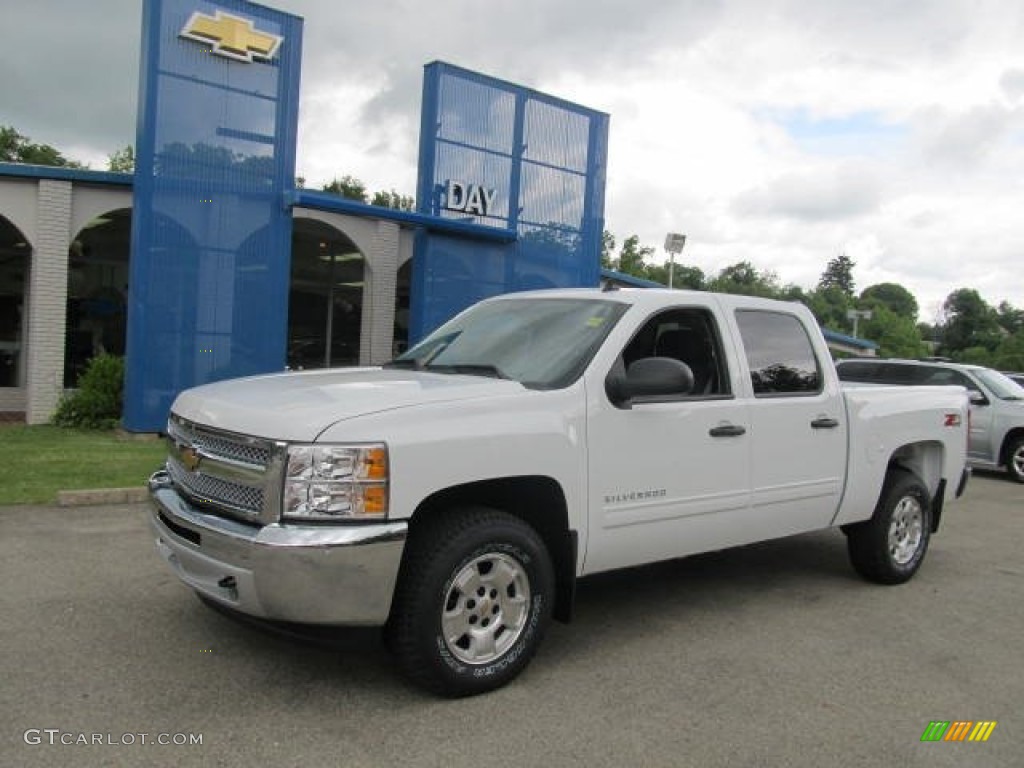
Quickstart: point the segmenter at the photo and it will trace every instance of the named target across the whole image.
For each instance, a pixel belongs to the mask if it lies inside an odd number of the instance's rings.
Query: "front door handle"
[[[744,435],[746,431],[745,427],[734,425],[725,425],[713,428],[709,431],[709,435],[713,437],[728,437]]]
[[[839,421],[833,418],[827,417],[820,417],[813,420],[811,423],[812,428],[817,429],[829,429],[839,427]]]

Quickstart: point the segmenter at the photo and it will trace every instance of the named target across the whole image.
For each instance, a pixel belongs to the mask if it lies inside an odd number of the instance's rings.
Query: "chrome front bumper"
[[[156,548],[183,582],[204,595],[237,611],[261,618],[304,623],[361,626],[383,625],[388,617],[407,532],[406,522],[343,526],[312,526],[273,524],[257,527],[212,515],[197,508],[177,493],[163,470],[150,477],[149,486],[152,507],[150,521],[156,535]]]

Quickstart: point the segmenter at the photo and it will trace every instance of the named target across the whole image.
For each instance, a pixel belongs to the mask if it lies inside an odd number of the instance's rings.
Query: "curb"
[[[57,496],[57,506],[64,507],[91,506],[109,504],[129,504],[145,502],[148,498],[148,489],[144,487],[130,487],[124,488],[58,491]]]

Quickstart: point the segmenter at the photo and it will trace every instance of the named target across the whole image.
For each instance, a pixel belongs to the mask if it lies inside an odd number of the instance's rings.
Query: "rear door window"
[[[823,380],[819,363],[804,325],[796,316],[780,312],[760,310],[737,310],[736,317],[745,350],[755,396],[761,397],[768,396],[811,394],[822,391]]]

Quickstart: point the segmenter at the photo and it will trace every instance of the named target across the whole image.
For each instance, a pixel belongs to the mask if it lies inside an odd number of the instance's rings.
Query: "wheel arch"
[[[493,478],[453,486],[436,491],[418,504],[409,522],[411,532],[426,521],[455,509],[478,505],[502,511],[517,517],[536,531],[543,541],[551,558],[556,580],[556,598],[553,614],[556,619],[567,623],[571,618],[575,595],[576,569],[578,550],[577,532],[570,528],[567,501],[560,484],[551,477],[534,475]]]
[[[1009,452],[1012,445],[1019,439],[1024,438],[1024,427],[1015,427],[1007,432],[1003,439],[999,454],[999,465],[1006,466],[1009,460]]]
[[[894,451],[890,459],[886,477],[895,469],[901,469],[914,475],[923,483],[929,494],[931,511],[931,532],[937,531],[942,512],[946,479],[942,476],[945,458],[945,448],[940,441],[922,441],[904,445]]]

